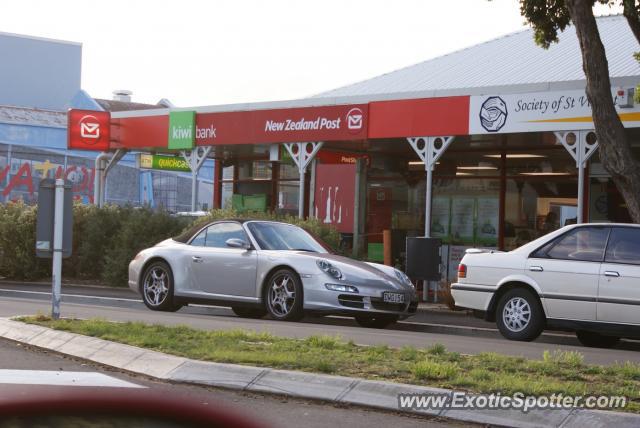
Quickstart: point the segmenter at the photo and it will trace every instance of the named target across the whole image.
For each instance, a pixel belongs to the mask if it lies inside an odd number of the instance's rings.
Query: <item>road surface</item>
[[[606,364],[629,361],[640,363],[640,343],[635,341],[624,341],[614,349],[603,349],[587,348],[580,345],[573,335],[562,333],[549,333],[530,343],[508,341],[502,338],[491,324],[480,321],[485,327],[474,327],[449,324],[468,318],[460,315],[442,316],[447,324],[429,323],[432,312],[426,311],[408,322],[402,322],[384,330],[361,328],[351,318],[339,317],[311,318],[298,322],[281,322],[268,319],[257,320],[238,318],[228,308],[206,307],[188,307],[174,313],[155,312],[148,309],[132,294],[125,298],[119,295],[121,291],[108,290],[113,296],[104,296],[105,290],[89,289],[68,293],[63,299],[61,316],[83,318],[100,317],[115,321],[138,321],[168,325],[184,324],[196,328],[209,330],[226,329],[245,329],[268,332],[283,337],[302,338],[314,335],[337,335],[360,344],[399,347],[407,345],[424,348],[439,343],[444,345],[448,350],[466,354],[490,352],[540,359],[545,350],[577,351],[583,354],[587,363]],[[50,297],[46,291],[22,290],[13,292],[0,283],[0,316],[7,317],[40,313],[50,314]]]

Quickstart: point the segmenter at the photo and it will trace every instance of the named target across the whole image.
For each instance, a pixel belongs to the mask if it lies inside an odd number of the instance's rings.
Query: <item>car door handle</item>
[[[197,256],[192,256],[192,261],[195,263],[202,263],[203,261],[203,259],[201,257]]]
[[[605,271],[604,274],[605,276],[610,277],[620,277],[620,276],[619,272],[613,271]]]
[[[540,272],[544,271],[543,267],[541,266],[530,266],[529,270],[532,271],[536,272]]]

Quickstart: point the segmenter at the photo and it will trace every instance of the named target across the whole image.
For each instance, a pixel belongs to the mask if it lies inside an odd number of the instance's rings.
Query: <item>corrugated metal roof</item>
[[[391,93],[400,98],[410,95],[438,96],[466,94],[473,95],[495,92],[497,87],[502,92],[525,92],[554,89],[553,87],[584,88],[585,82],[579,43],[572,25],[559,35],[559,41],[546,50],[535,44],[533,37],[533,30],[529,29],[514,33],[367,80],[318,94],[313,98],[336,97],[361,97],[386,99]],[[640,65],[632,55],[640,48],[623,15],[597,17],[600,34],[607,53],[610,75],[615,83],[633,76],[635,83],[640,73]]]

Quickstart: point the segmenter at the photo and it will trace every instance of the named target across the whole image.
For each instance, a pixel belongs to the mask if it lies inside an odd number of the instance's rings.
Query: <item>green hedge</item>
[[[91,205],[76,204],[74,208],[73,252],[71,257],[63,261],[63,277],[96,281],[115,286],[126,286],[128,263],[141,250],[196,226],[219,219],[244,218],[279,220],[299,225],[314,234],[334,248],[338,248],[340,236],[336,230],[314,219],[304,220],[289,216],[280,216],[268,213],[239,214],[232,210],[213,210],[206,216],[194,220],[189,218],[173,216],[166,212],[147,208],[122,207],[112,205],[101,208]],[[33,280],[51,276],[51,262],[35,258],[35,228],[37,207],[10,202],[0,205],[0,276],[20,280]]]

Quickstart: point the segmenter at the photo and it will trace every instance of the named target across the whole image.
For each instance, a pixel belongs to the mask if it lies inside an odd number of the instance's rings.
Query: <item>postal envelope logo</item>
[[[362,110],[359,108],[353,108],[346,114],[347,120],[347,128],[352,131],[360,131],[363,127],[363,118],[364,116]]]
[[[95,140],[96,143],[100,138],[100,124],[98,120],[95,116],[90,115],[86,115],[79,120],[80,128],[80,134],[81,138],[91,140]],[[89,143],[89,141],[86,142]]]

